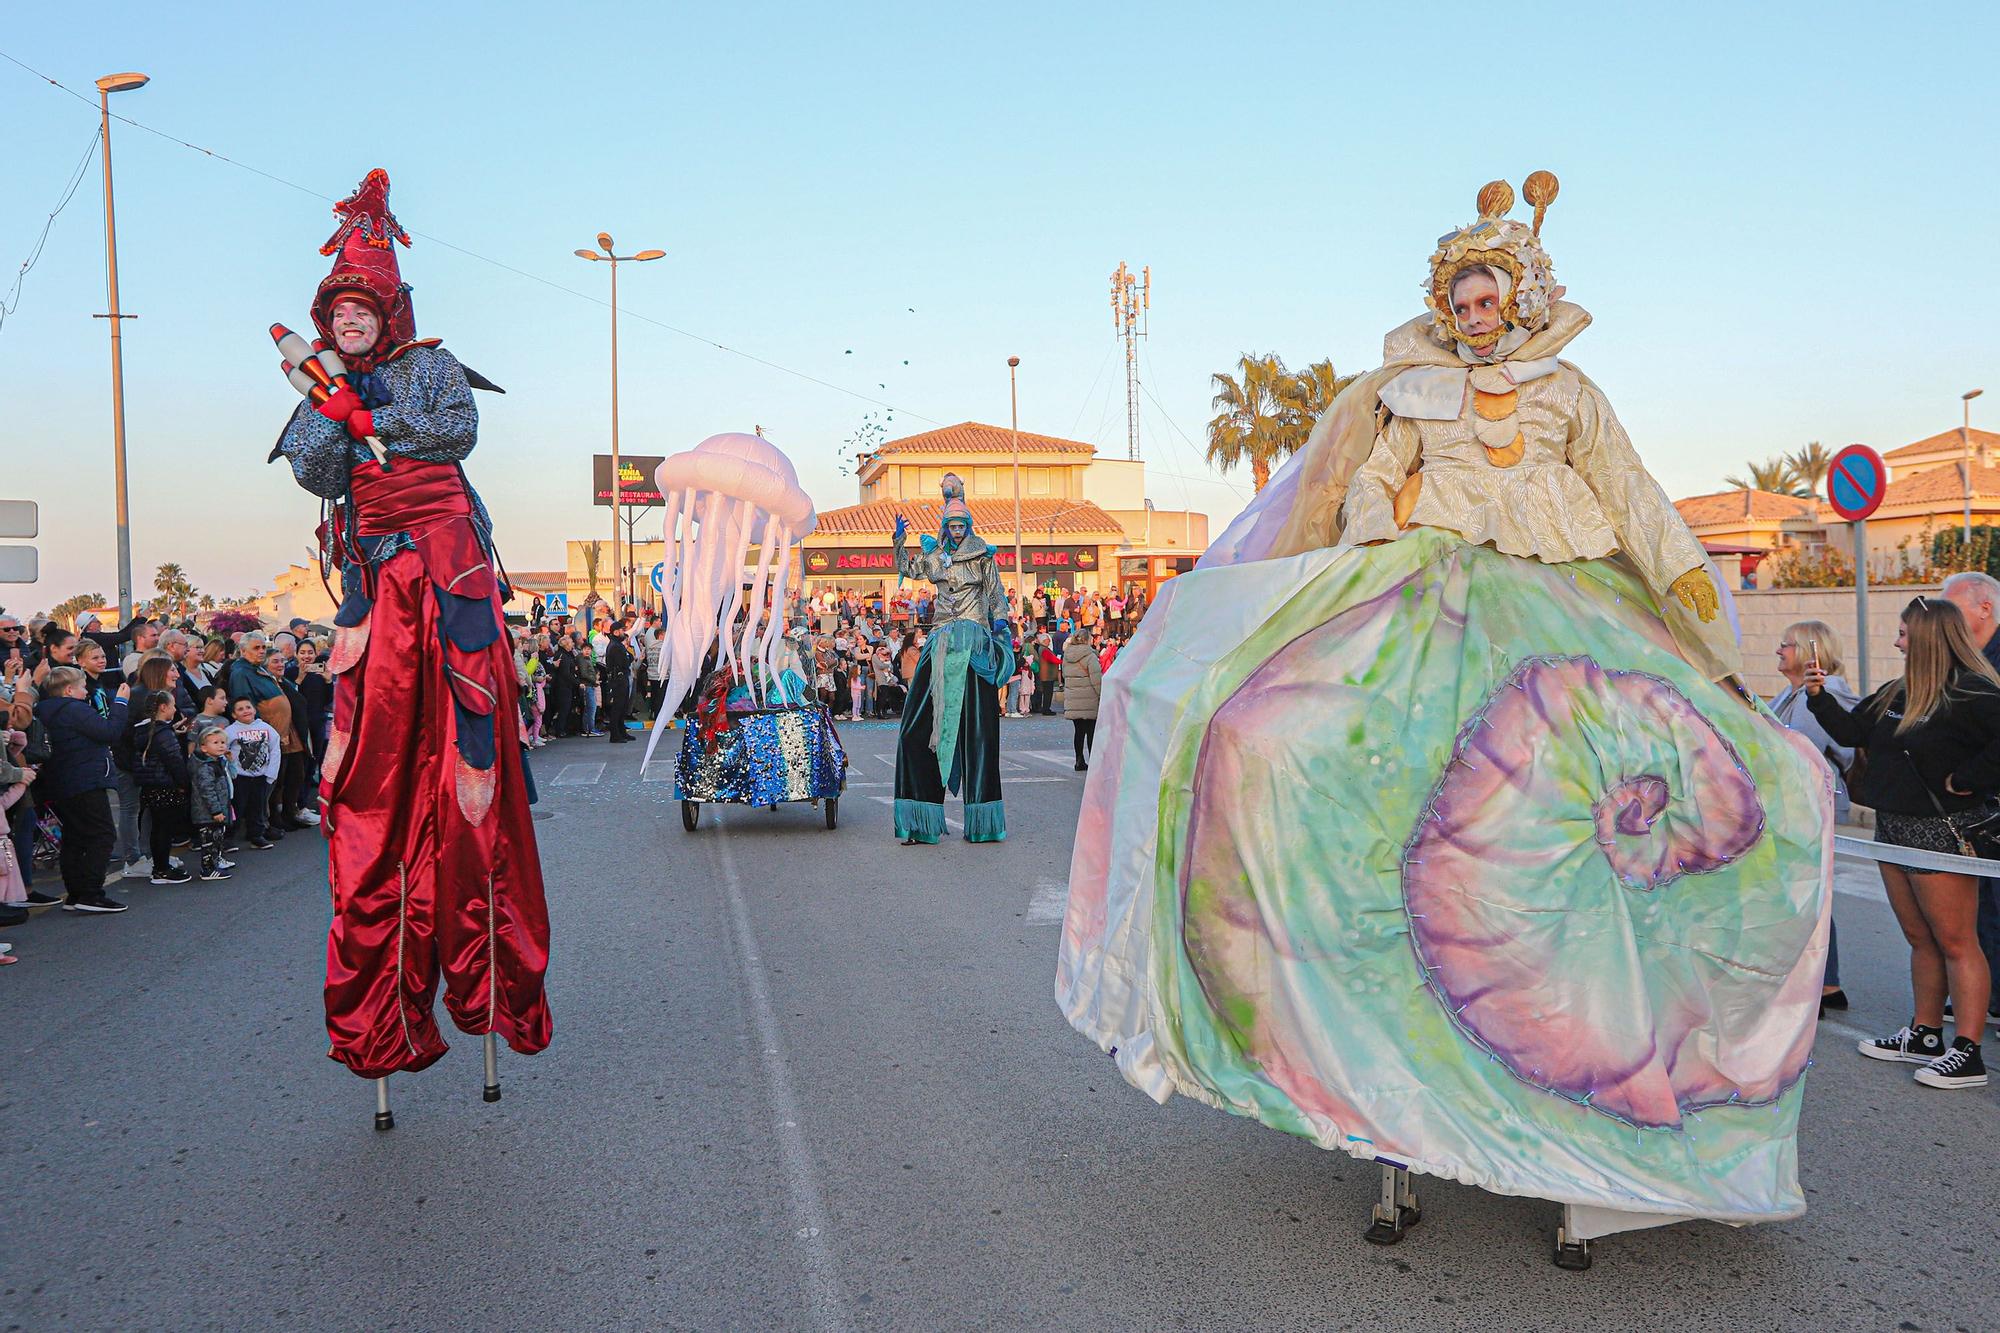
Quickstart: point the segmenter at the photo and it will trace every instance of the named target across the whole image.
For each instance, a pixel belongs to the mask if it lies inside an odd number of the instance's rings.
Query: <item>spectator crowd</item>
[[[278,633],[203,634],[192,622],[176,627],[143,616],[112,630],[86,615],[75,628],[0,614],[0,705],[6,709],[0,787],[7,836],[0,838],[0,927],[20,926],[35,911],[56,906],[88,916],[127,910],[110,888],[126,881],[165,886],[230,879],[242,849],[267,850],[289,833],[317,826],[317,778],[331,717],[333,690],[322,637],[302,618]]]

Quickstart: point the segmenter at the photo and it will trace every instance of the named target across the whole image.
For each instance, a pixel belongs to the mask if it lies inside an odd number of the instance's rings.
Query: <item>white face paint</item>
[[[331,312],[330,322],[336,347],[343,356],[357,356],[365,354],[374,347],[380,332],[380,318],[373,306],[366,302],[353,299],[343,299],[335,304]]]

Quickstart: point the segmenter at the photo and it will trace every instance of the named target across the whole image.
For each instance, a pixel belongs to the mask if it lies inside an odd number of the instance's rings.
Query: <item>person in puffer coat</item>
[[[87,700],[84,673],[70,666],[51,669],[44,683],[45,696],[36,704],[36,716],[47,732],[52,756],[37,778],[38,792],[54,810],[62,824],[61,870],[66,892],[65,911],[98,914],[123,912],[127,907],[105,894],[103,885],[116,832],[107,794],[117,786],[118,772],[112,759],[112,746],[120,740],[124,729],[129,688],[121,684],[108,703],[108,716],[100,716]]]
[[[1097,651],[1080,631],[1070,635],[1064,646],[1061,670],[1064,715],[1072,721],[1076,771],[1087,771],[1089,751],[1093,743],[1103,672]]]

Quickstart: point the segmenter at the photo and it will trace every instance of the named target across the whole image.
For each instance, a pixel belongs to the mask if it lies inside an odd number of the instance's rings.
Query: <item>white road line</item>
[[[717,836],[709,841],[716,850],[746,986],[749,992],[773,1109],[795,1233],[803,1253],[811,1328],[818,1330],[841,1330],[851,1327],[838,1271],[829,1243],[830,1220],[821,1196],[811,1155],[800,1127],[801,1114],[770,999],[768,983],[759,948],[751,926],[729,840],[729,820],[719,812]]]
[[[595,785],[600,781],[607,765],[603,762],[589,763],[567,763],[551,781],[551,785]]]
[[[677,761],[657,759],[645,765],[642,774],[642,780],[646,782],[670,782],[674,780]]]
[[[1065,917],[1068,893],[1068,882],[1045,877],[1038,880],[1026,911],[1026,921],[1033,923],[1060,923]]]
[[[1014,752],[1018,754],[1025,754],[1043,762],[1060,765],[1074,765],[1074,752],[1068,750],[1050,749],[1025,749]]]
[[[1842,1022],[1822,1018],[1817,1024],[1820,1029],[1859,1041],[1870,1040],[1883,1034],[1866,1032]]]
[[[1869,884],[1864,881],[1842,882],[1837,878],[1833,888],[1835,892],[1842,895],[1867,900],[1886,905],[1887,901],[1886,893],[1879,883]]]
[[[961,822],[946,815],[945,822],[948,831],[959,833],[963,833],[963,826]],[[893,807],[895,798],[882,796],[871,796],[870,799],[879,803]]]

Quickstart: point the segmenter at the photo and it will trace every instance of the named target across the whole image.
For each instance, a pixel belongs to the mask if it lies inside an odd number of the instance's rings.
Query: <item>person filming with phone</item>
[[[1834,743],[1862,750],[1866,763],[1852,797],[1876,810],[1877,843],[1922,851],[1962,855],[1985,855],[2000,831],[2000,677],[1969,637],[1965,617],[1952,601],[1919,595],[1903,609],[1896,645],[1905,657],[1905,672],[1850,710],[1828,688],[1825,662],[1807,664],[1802,678],[1811,713]],[[1991,978],[1976,935],[1977,877],[1968,874],[1913,869],[1883,861],[1878,865],[1891,907],[1912,949],[1913,1018],[1893,1035],[1859,1042],[1860,1053],[1872,1059],[1921,1065],[1913,1077],[1924,1086],[1947,1089],[1982,1087],[1988,1081],[1979,1044]],[[1956,1003],[1957,1033],[1949,1047],[1943,1040],[1944,1005],[1948,989]]]
[[[1801,621],[1787,627],[1776,646],[1777,668],[1788,684],[1769,704],[1779,721],[1812,742],[1835,771],[1835,819],[1841,825],[1851,821],[1849,773],[1855,763],[1855,749],[1835,743],[1811,713],[1804,684],[1808,666],[1823,668],[1822,690],[1850,711],[1859,703],[1858,696],[1842,676],[1844,665],[1841,643],[1834,628],[1822,621]],[[1840,983],[1837,922],[1831,927],[1821,1003],[1822,1017],[1827,1009],[1845,1010],[1849,1003]]]

